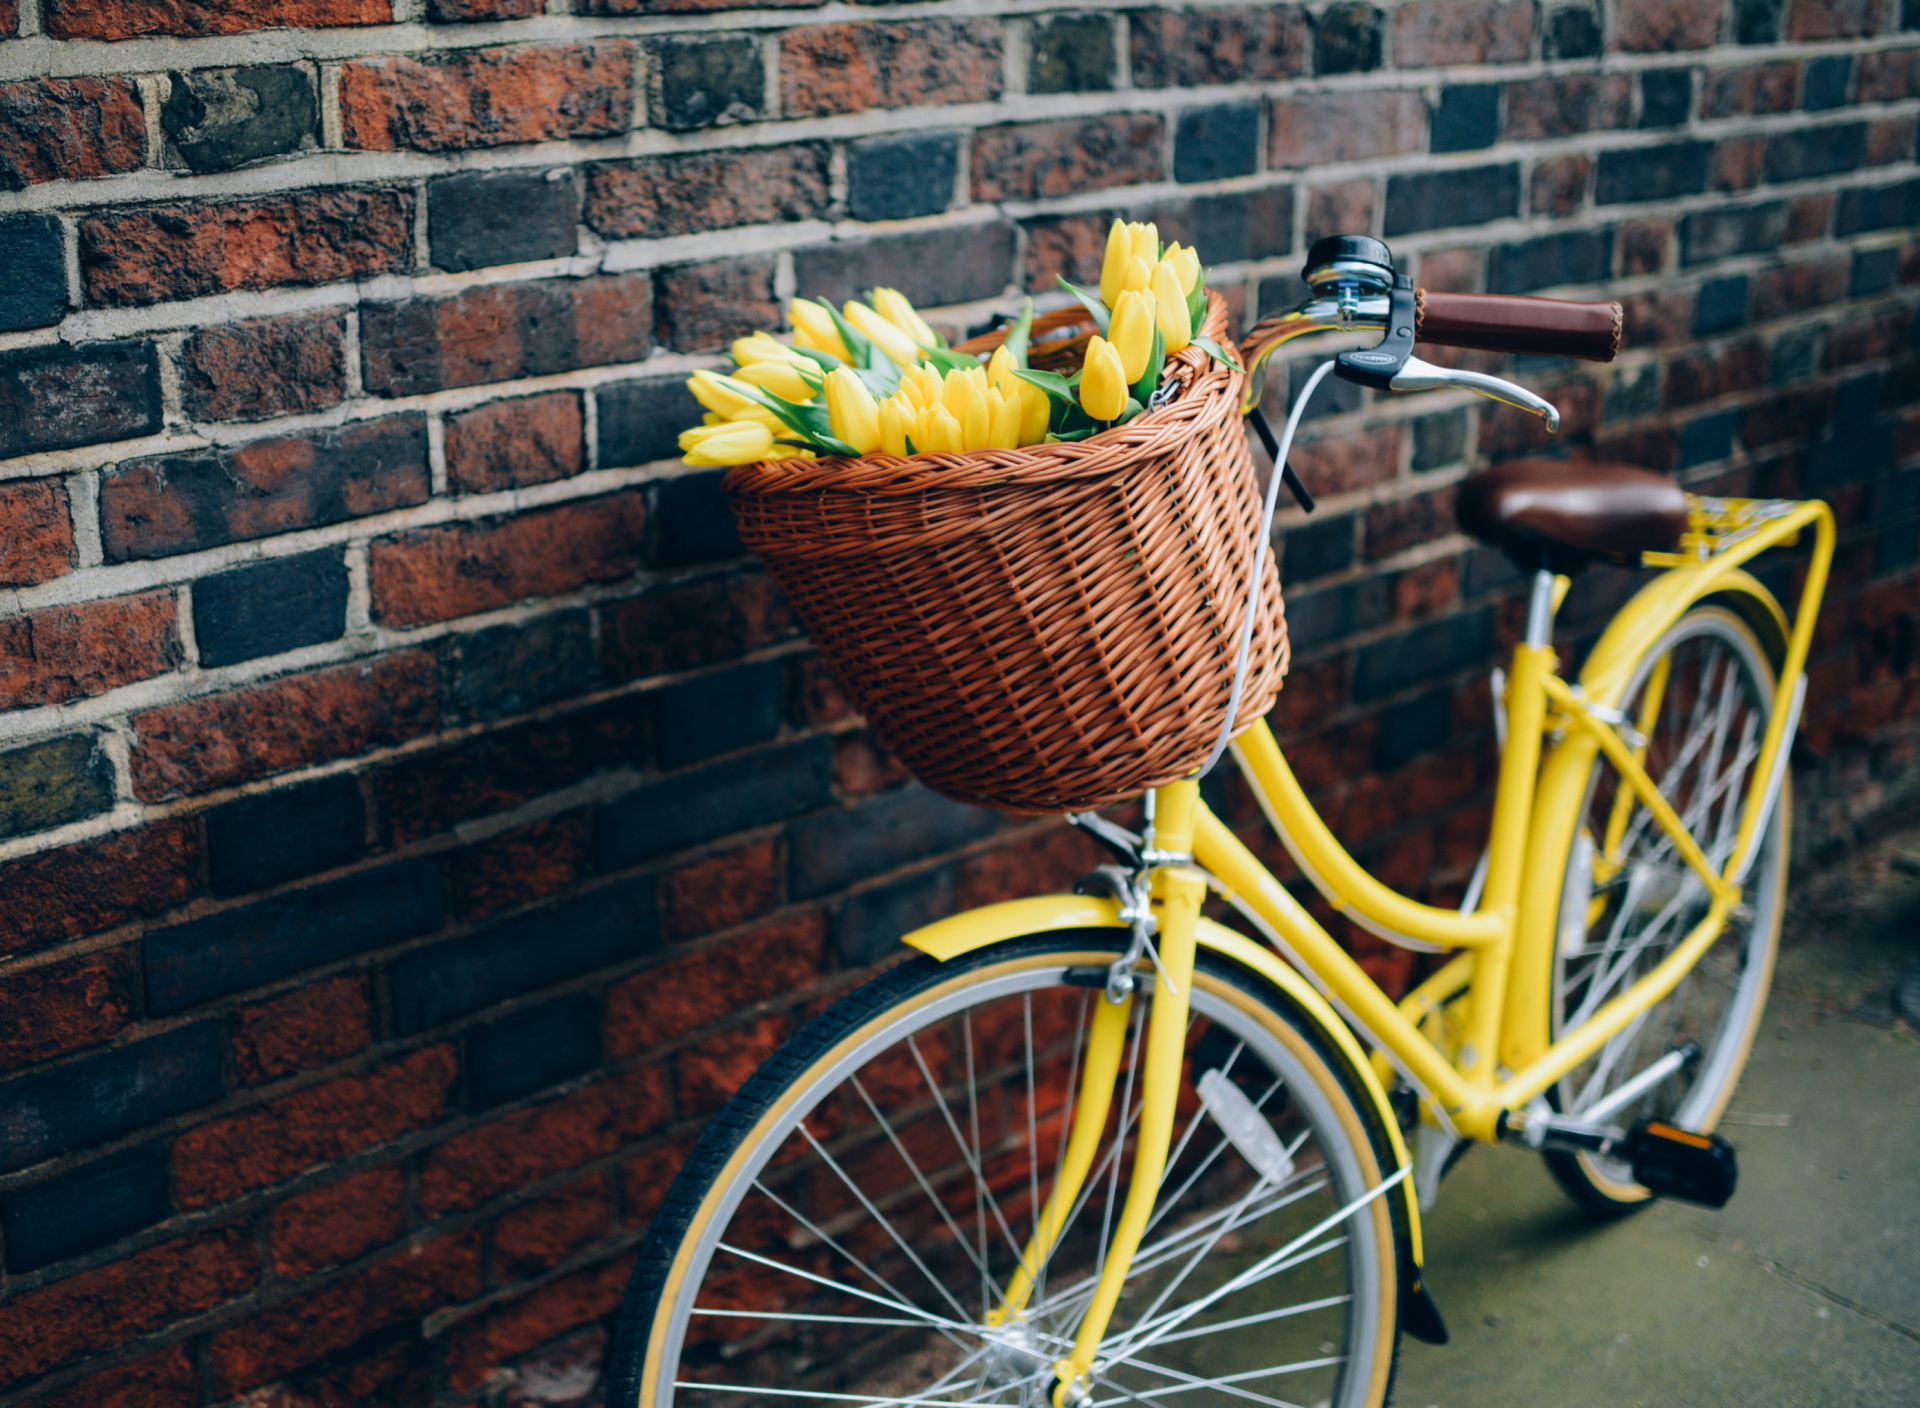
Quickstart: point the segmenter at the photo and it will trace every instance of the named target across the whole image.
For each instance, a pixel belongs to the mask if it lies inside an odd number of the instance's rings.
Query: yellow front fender
[[[1051,931],[1090,928],[1128,928],[1118,917],[1118,903],[1110,898],[1057,894],[1007,901],[960,913],[904,935],[902,942],[942,962],[996,943]],[[1353,1078],[1362,1084],[1387,1135],[1398,1168],[1409,1168],[1412,1162],[1390,1102],[1357,1038],[1319,992],[1268,948],[1204,916],[1199,921],[1199,945],[1261,976],[1285,993],[1328,1042],[1343,1054]],[[1423,1265],[1424,1255],[1417,1195],[1411,1175],[1401,1185],[1407,1212],[1410,1247],[1415,1269]]]

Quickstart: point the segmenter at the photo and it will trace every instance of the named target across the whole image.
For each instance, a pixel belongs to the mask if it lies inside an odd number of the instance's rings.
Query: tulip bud
[[[901,396],[896,394],[886,398],[879,403],[877,419],[883,453],[895,455],[909,454],[906,442],[915,429],[915,411]]]
[[[934,405],[922,413],[920,420],[920,434],[915,437],[916,446],[929,453],[959,452],[964,449],[964,431],[959,421],[943,405]]]
[[[842,312],[848,323],[867,337],[901,368],[912,367],[918,362],[921,349],[910,336],[867,306],[856,301],[849,301],[843,305]]]
[[[813,386],[803,379],[794,365],[783,361],[763,361],[746,364],[734,373],[733,379],[759,387],[792,402],[803,403],[811,401],[815,394]]]
[[[986,366],[985,373],[989,384],[1009,393],[1021,382],[1016,374],[1017,365],[1011,353],[1003,346],[996,349]]]
[[[1182,290],[1190,295],[1197,286],[1202,272],[1198,254],[1193,248],[1176,244],[1169,246],[1164,258],[1173,265],[1180,278]]]
[[[916,411],[936,403],[940,398],[942,386],[940,374],[930,366],[923,365],[903,372],[900,383],[900,391]]]
[[[1114,421],[1124,411],[1128,398],[1128,386],[1121,357],[1114,345],[1096,334],[1091,340],[1085,358],[1083,373],[1079,388],[1080,405],[1096,421]]]
[[[1163,340],[1165,353],[1170,356],[1182,350],[1193,341],[1193,331],[1186,293],[1180,288],[1179,276],[1170,260],[1155,264],[1152,279],[1152,300]]]
[[[988,388],[984,369],[976,368],[951,370],[946,375],[939,400],[964,427],[974,405],[983,399]]]
[[[1149,266],[1160,258],[1160,240],[1156,223],[1132,223],[1129,228],[1131,256],[1144,260]]]
[[[795,330],[796,345],[829,354],[845,362],[851,362],[851,357],[830,314],[819,305],[794,298],[789,305],[789,319]]]
[[[679,438],[685,464],[702,467],[746,464],[768,459],[777,447],[773,443],[773,436],[765,427],[745,422],[731,422],[719,426],[694,428],[683,433]]]
[[[1132,385],[1144,375],[1151,354],[1155,320],[1154,298],[1150,293],[1129,290],[1121,293],[1111,319],[1109,340],[1120,356],[1127,384]]]
[[[881,444],[876,402],[863,381],[851,369],[842,367],[828,374],[825,387],[831,433],[861,455],[873,453]]]
[[[1021,415],[1019,443],[1023,446],[1043,443],[1048,432],[1052,413],[1052,400],[1047,394],[1029,383],[1022,382],[1020,387]]]
[[[731,345],[733,360],[741,367],[768,362],[783,362],[798,366],[817,369],[817,364],[803,354],[780,342],[764,332],[757,332],[749,336],[737,339]]]
[[[1011,449],[1020,447],[1023,409],[1021,398],[1017,392],[1003,392],[998,386],[989,391],[987,402],[989,422],[988,448]]]
[[[1128,261],[1132,256],[1131,238],[1126,224],[1115,218],[1108,235],[1101,273],[1100,290],[1102,301],[1111,307],[1122,288]]]
[[[874,288],[869,295],[874,308],[882,317],[907,334],[922,347],[932,348],[939,345],[939,339],[909,301],[897,290],[889,288]]]
[[[746,383],[703,369],[693,373],[686,385],[699,402],[709,410],[729,419],[749,417],[754,413],[764,411],[761,402],[749,394]]]
[[[1150,288],[1152,263],[1135,255],[1129,259],[1122,282],[1122,291],[1144,291]]]

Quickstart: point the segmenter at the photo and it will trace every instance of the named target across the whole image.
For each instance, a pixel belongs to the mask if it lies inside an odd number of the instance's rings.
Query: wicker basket
[[[1169,361],[1168,377],[1181,385],[1171,404],[1085,441],[951,454],[777,462],[736,467],[725,480],[745,544],[763,560],[880,739],[929,787],[963,801],[1024,813],[1053,813],[1109,805],[1191,772],[1214,745],[1227,705],[1261,501],[1237,407],[1243,379],[1191,347]],[[1270,709],[1287,665],[1287,635],[1271,556],[1237,729]],[[1040,320],[1035,334],[1065,329],[1068,339],[1036,343],[1036,365],[1060,365],[1085,344],[1070,313]],[[1211,292],[1202,334],[1224,342],[1226,306]],[[998,336],[966,344],[984,352]]]

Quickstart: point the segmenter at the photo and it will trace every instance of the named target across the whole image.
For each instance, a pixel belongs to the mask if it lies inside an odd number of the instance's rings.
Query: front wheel
[[[650,1229],[623,1307],[610,1364],[608,1404],[623,1408],[780,1403],[1042,1408],[1049,1400],[1127,1189],[1143,1079],[1144,1000],[1136,1001],[1110,1109],[1090,1171],[1057,1243],[1029,1269],[1035,1290],[1022,1313],[1008,1317],[1005,1298],[1061,1167],[1105,970],[1119,952],[1114,930],[1048,934],[1002,944],[943,964],[919,957],[875,979],[814,1020],[756,1074],[703,1136]],[[1392,1157],[1355,1075],[1279,991],[1204,952],[1196,965],[1175,1135],[1157,1205],[1095,1365],[1093,1405],[1285,1403],[1373,1408],[1386,1402],[1395,1363],[1400,1256],[1395,1194],[1377,1194]]]
[[[1549,1098],[1559,1109],[1578,1117],[1656,1061],[1691,1042],[1699,1055],[1607,1119],[1622,1128],[1648,1116],[1704,1133],[1715,1128],[1733,1094],[1759,1024],[1774,964],[1784,899],[1790,797],[1783,787],[1737,906],[1718,938],[1677,986],[1560,1082]],[[1644,766],[1717,870],[1730,858],[1777,688],[1773,668],[1747,621],[1723,606],[1708,604],[1689,610],[1638,663],[1619,706],[1647,739]],[[1708,910],[1707,892],[1658,825],[1602,755],[1594,761],[1567,869],[1554,967],[1553,1036],[1572,1030],[1665,957]],[[1575,1200],[1606,1215],[1631,1211],[1651,1199],[1623,1160],[1584,1152],[1547,1154],[1550,1169]]]

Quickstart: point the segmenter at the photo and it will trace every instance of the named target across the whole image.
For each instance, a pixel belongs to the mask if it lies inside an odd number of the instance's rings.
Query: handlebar
[[[1588,303],[1532,297],[1432,292],[1421,288],[1415,291],[1415,336],[1418,341],[1461,348],[1570,357],[1609,363],[1620,350],[1624,311],[1619,302]]]

